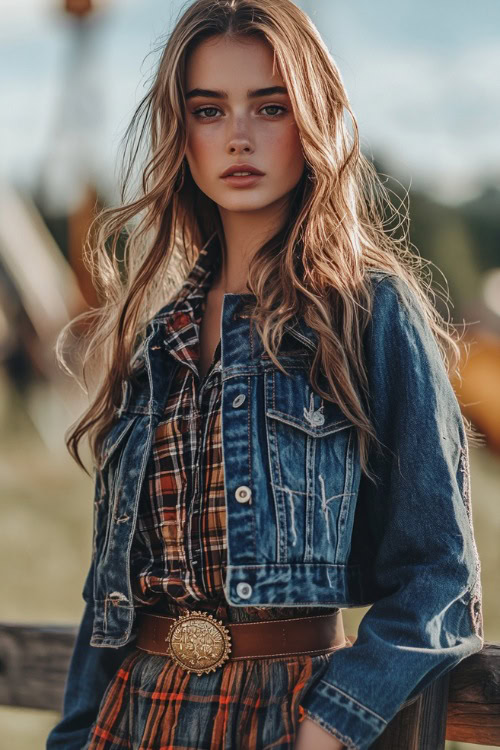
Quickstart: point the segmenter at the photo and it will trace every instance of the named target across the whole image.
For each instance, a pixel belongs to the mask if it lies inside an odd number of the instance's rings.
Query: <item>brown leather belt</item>
[[[318,616],[239,623],[224,623],[206,612],[196,611],[175,617],[139,612],[136,647],[151,653],[168,655],[185,670],[199,675],[215,670],[228,660],[286,656],[290,655],[327,653],[351,644],[345,638],[342,616],[340,611]]]

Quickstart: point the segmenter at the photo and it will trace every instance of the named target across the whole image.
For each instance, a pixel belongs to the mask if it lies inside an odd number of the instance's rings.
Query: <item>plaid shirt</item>
[[[156,428],[146,476],[142,487],[131,559],[134,598],[137,605],[156,605],[156,610],[176,614],[179,608],[211,609],[219,606],[218,614],[233,619],[263,619],[326,613],[325,607],[261,607],[233,608],[226,604],[223,586],[227,556],[226,539],[226,518],[221,423],[221,404],[220,339],[207,374],[200,380],[198,369],[200,324],[206,304],[206,293],[210,286],[216,266],[208,251],[202,250],[179,294],[171,314],[166,322],[164,341],[178,364],[163,415]]]

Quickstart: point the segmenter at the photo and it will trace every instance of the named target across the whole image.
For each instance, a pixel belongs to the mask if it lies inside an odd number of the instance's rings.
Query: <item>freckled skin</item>
[[[186,91],[196,88],[223,90],[228,93],[228,100],[199,97],[187,101],[187,130],[188,138],[186,156],[193,178],[202,191],[217,203],[222,215],[228,212],[259,212],[263,220],[269,219],[276,214],[284,200],[300,179],[304,166],[303,152],[289,97],[285,94],[275,94],[256,99],[248,99],[247,90],[286,84],[278,74],[272,75],[273,54],[269,46],[261,40],[232,40],[221,35],[202,42],[189,57],[186,72]],[[266,174],[255,186],[245,189],[236,189],[222,181],[219,175],[234,162],[248,162]],[[211,108],[198,118],[192,113],[201,107]],[[285,107],[286,111],[279,115],[280,107]]]

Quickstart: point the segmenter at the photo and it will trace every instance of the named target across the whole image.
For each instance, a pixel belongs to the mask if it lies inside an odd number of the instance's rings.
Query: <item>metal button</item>
[[[313,413],[312,417],[312,421],[314,425],[320,426],[324,424],[325,419],[324,415],[321,412],[317,411]]]
[[[241,503],[244,503],[249,501],[251,497],[252,493],[251,494],[251,489],[247,486],[242,485],[237,488],[235,492],[235,496],[237,501]]]
[[[242,598],[246,599],[250,597],[252,593],[252,587],[246,582],[241,582],[237,584],[236,591],[238,595]]]
[[[238,394],[240,395],[236,396],[231,405],[235,408],[239,407],[245,400],[246,396],[243,394]]]

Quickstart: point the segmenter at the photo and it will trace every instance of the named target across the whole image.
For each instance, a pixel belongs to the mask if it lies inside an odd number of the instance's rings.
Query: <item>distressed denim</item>
[[[280,371],[265,352],[250,318],[239,315],[239,306],[247,295],[224,294],[221,322],[222,388],[222,427],[228,550],[225,594],[231,606],[372,606],[361,621],[355,646],[334,653],[321,679],[302,696],[301,704],[312,718],[351,748],[368,749],[403,704],[483,645],[480,568],[472,524],[468,450],[462,414],[431,331],[412,290],[401,278],[383,271],[371,271],[373,314],[364,336],[370,395],[366,405],[384,451],[371,450],[369,466],[379,479],[376,487],[361,473],[356,428],[337,406],[314,393],[306,376],[317,337],[301,317],[289,326],[280,360],[289,374]],[[162,344],[163,324],[173,303],[164,306],[149,323],[145,340],[134,362],[134,376],[123,383],[123,399],[103,447],[103,464],[95,473],[93,554],[83,590],[85,608],[67,677],[63,716],[48,737],[47,750],[82,748],[106,687],[135,642],[135,618],[130,579],[130,555],[139,497],[156,424],[161,417],[174,370],[174,359]]]

